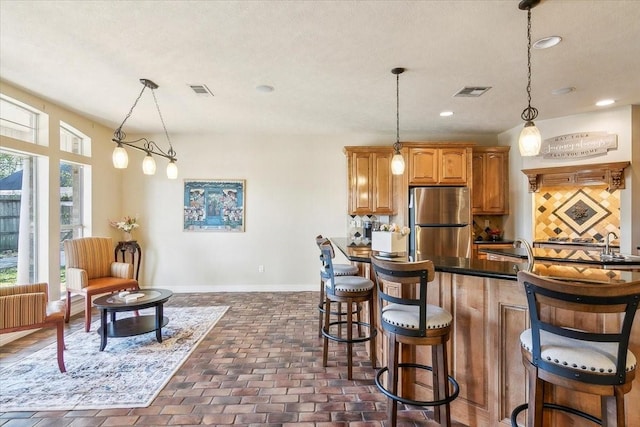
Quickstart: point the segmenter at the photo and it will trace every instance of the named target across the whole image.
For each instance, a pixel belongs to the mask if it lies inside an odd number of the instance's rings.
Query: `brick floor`
[[[200,344],[148,408],[0,413],[0,427],[33,426],[104,426],[201,425],[288,426],[384,426],[386,418],[386,398],[377,390],[373,379],[374,373],[362,343],[354,347],[354,380],[347,380],[345,344],[330,343],[328,368],[322,367],[322,341],[317,335],[317,292],[291,293],[221,293],[175,294],[166,305],[176,307],[218,305],[229,305],[230,309]],[[39,331],[0,348],[0,363],[9,363],[56,340],[52,331]],[[399,426],[430,426],[431,411],[400,405]],[[76,315],[67,327],[69,332],[83,328],[83,315]],[[453,427],[465,427],[454,422]]]

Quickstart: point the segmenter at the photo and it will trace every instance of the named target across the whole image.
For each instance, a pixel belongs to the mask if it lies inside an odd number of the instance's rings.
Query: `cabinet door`
[[[504,153],[486,153],[484,161],[485,172],[484,175],[484,186],[483,211],[487,213],[505,214],[508,213],[508,187],[507,164]]]
[[[391,160],[394,152],[376,152],[372,153],[372,162],[373,166],[372,187],[371,191],[372,197],[372,213],[383,214],[393,214],[393,180],[391,170]]]
[[[438,184],[438,167],[439,163],[438,158],[438,149],[434,148],[409,148],[409,169],[410,173],[409,180],[409,185],[433,185]]]
[[[473,195],[472,206],[472,214],[504,215],[509,213],[508,196],[509,198],[508,155],[509,147],[479,147],[473,149],[472,162]]]
[[[439,150],[439,183],[446,185],[463,185],[467,183],[467,152],[465,148],[443,148]]]
[[[483,213],[484,190],[485,186],[484,181],[484,155],[481,153],[474,153],[472,156],[472,185],[473,183],[472,192],[472,214]]]
[[[355,215],[364,214],[368,214],[372,212],[371,184],[372,170],[373,165],[369,153],[354,152],[349,156],[350,164],[349,172],[350,176],[350,214]]]

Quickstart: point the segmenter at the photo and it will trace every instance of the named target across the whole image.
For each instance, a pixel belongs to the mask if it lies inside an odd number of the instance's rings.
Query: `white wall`
[[[528,179],[521,171],[525,169],[584,164],[590,164],[629,161],[635,158],[635,164],[630,165],[625,171],[625,190],[620,190],[621,206],[621,228],[623,232],[620,239],[621,253],[635,253],[635,248],[640,242],[640,212],[637,208],[640,204],[640,181],[638,169],[640,129],[633,127],[632,118],[634,111],[637,117],[639,105],[607,109],[594,113],[588,113],[549,120],[536,120],[536,124],[544,139],[571,133],[604,131],[618,135],[618,150],[610,150],[606,155],[580,159],[559,160],[555,159],[543,159],[539,157],[520,157],[517,141],[522,126],[520,125],[498,135],[499,145],[508,145],[512,147],[510,154],[510,179],[511,213],[505,225],[506,229],[511,231],[514,236],[525,238],[531,242],[533,234],[533,196],[528,191]],[[634,131],[636,141],[635,148],[633,143]]]
[[[141,278],[142,285],[170,288],[175,291],[304,290],[318,290],[319,262],[315,238],[319,233],[328,236],[346,236],[347,183],[346,158],[343,152],[343,146],[361,143],[362,138],[351,135],[327,137],[269,136],[236,135],[223,137],[214,135],[171,135],[178,155],[179,179],[174,181],[168,180],[163,173],[166,162],[158,160],[158,173],[151,177],[142,175],[139,168],[143,156],[131,156],[124,182],[124,214],[139,214],[141,226],[135,234],[144,250]],[[183,201],[184,179],[246,179],[245,233],[183,231]],[[258,272],[258,265],[264,265],[264,273]],[[157,141],[164,141],[159,135]]]

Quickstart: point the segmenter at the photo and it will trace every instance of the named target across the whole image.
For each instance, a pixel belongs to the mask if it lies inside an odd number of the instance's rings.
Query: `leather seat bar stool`
[[[320,274],[321,279],[320,282],[320,296],[318,306],[319,315],[318,318],[318,336],[322,337],[322,330],[325,307],[325,300],[324,291],[325,285],[322,272],[323,268],[322,267]],[[335,276],[355,276],[359,275],[359,270],[357,266],[349,264],[338,264],[334,263],[333,266]],[[316,237],[316,243],[320,249],[323,244],[330,245],[332,249],[332,259],[335,258],[335,251],[333,250],[333,246],[328,238],[323,237],[321,234]],[[341,304],[338,304],[338,310],[330,314],[341,316],[348,314],[342,311]],[[360,312],[360,308],[358,306],[358,316]]]
[[[428,260],[416,262],[401,262],[383,260],[374,256],[371,259],[376,277],[380,316],[380,325],[388,340],[387,355],[387,365],[379,370],[375,378],[375,382],[380,391],[388,397],[388,419],[391,426],[397,426],[398,401],[408,405],[434,407],[434,418],[442,426],[451,426],[451,419],[449,405],[459,395],[459,386],[456,380],[448,374],[447,342],[450,338],[453,318],[449,312],[438,306],[427,304],[427,299],[429,284],[435,277],[434,264]],[[433,380],[433,400],[422,401],[400,394],[398,384],[399,373],[400,369],[426,370],[431,372]],[[423,345],[431,346],[432,366],[399,360],[399,344],[411,346]],[[385,383],[383,378],[387,372]]]
[[[375,338],[377,331],[373,325],[359,320],[354,321],[354,305],[367,302],[368,306],[369,319],[371,323],[375,318],[374,295],[374,285],[372,281],[360,276],[336,276],[332,262],[333,252],[331,245],[326,243],[321,245],[322,276],[324,284],[325,307],[322,334],[324,338],[323,349],[323,366],[327,368],[328,358],[328,340],[347,344],[347,361],[348,371],[347,376],[350,381],[353,377],[353,344],[370,341],[370,358],[372,367],[375,368],[376,364]],[[339,316],[337,320],[331,321],[331,303],[346,303],[346,317]],[[353,332],[354,326],[368,328],[368,334],[364,336],[359,332],[355,337]],[[332,334],[332,329],[339,328],[346,324],[346,338],[336,332]]]
[[[637,362],[636,357],[629,349],[629,341],[634,317],[640,301],[640,283],[633,284],[615,283],[607,284],[572,281],[560,281],[541,277],[529,272],[520,271],[517,276],[526,293],[531,327],[520,334],[520,340],[523,363],[527,371],[529,384],[529,402],[515,408],[511,415],[511,424],[516,427],[519,413],[527,409],[527,426],[532,427],[542,427],[545,421],[550,425],[552,413],[543,409],[558,410],[578,416],[608,427],[625,427],[625,408],[624,395],[631,390],[636,371]],[[550,385],[579,392],[600,395],[601,414],[589,414],[577,409],[551,402],[545,394],[550,389]],[[592,316],[607,314],[607,321],[590,330],[577,329],[569,324],[561,324],[559,319],[578,318],[585,313]]]

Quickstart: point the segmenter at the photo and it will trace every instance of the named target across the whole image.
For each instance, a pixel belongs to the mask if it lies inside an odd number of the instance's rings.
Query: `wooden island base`
[[[454,327],[449,349],[452,376],[460,383],[460,395],[451,405],[453,418],[467,425],[476,427],[511,426],[510,417],[512,409],[526,401],[528,384],[520,350],[519,334],[530,325],[525,294],[518,283],[513,281],[444,273],[438,273],[428,303],[439,305],[450,311],[454,317]],[[552,390],[553,401],[599,416],[600,401],[597,396],[567,391],[560,387]],[[557,312],[555,316],[564,316],[572,327],[594,322],[604,330],[614,330],[620,326],[616,318],[599,315],[592,315],[569,318],[575,314]],[[640,426],[640,412],[635,408],[640,400],[640,379],[636,376],[631,393],[627,394],[625,400],[628,426]],[[427,400],[431,394],[429,374],[403,379],[405,391],[410,392],[420,399]],[[555,426],[592,427],[593,423],[552,410],[545,425]],[[410,347],[403,350],[402,357],[406,359],[416,358],[420,363],[430,364],[430,348]],[[640,355],[640,317],[636,316],[632,333],[630,349],[636,355]],[[524,413],[519,417],[520,425],[525,425]],[[378,356],[382,360],[383,353],[379,347]]]

